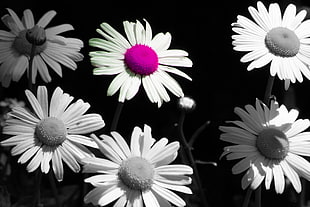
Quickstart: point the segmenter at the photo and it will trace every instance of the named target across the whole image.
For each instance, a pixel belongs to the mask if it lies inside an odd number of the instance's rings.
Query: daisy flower
[[[2,82],[2,86],[7,87],[10,85],[11,80],[15,81],[19,81],[22,76],[29,67],[29,61],[31,54],[32,43],[36,45],[34,55],[32,70],[32,83],[35,83],[37,74],[38,71],[44,82],[50,82],[51,80],[47,65],[55,71],[60,76],[62,76],[62,71],[61,64],[73,70],[77,68],[75,61],[80,61],[83,59],[83,55],[78,51],[83,47],[83,43],[81,40],[74,38],[66,38],[60,35],[60,33],[73,30],[73,27],[69,24],[64,24],[47,28],[46,27],[56,14],[56,11],[49,11],[42,16],[36,24],[35,23],[32,11],[28,9],[24,11],[22,21],[13,10],[7,9],[9,14],[4,15],[1,19],[4,24],[11,30],[9,31],[0,30],[0,81]]]
[[[303,177],[310,181],[310,163],[301,156],[310,156],[310,132],[302,132],[310,126],[310,121],[307,119],[297,119],[299,112],[294,109],[288,111],[284,105],[279,106],[277,102],[272,101],[270,108],[257,99],[255,107],[251,105],[246,105],[244,110],[238,107],[233,111],[240,117],[242,121],[230,121],[235,126],[220,126],[220,130],[224,132],[220,137],[221,140],[235,144],[235,145],[225,147],[222,156],[226,156],[228,160],[242,159],[232,167],[232,174],[238,174],[247,171],[242,178],[242,188],[245,189],[250,185],[251,189],[255,189],[265,180],[265,185],[266,189],[270,189],[271,183],[273,179],[276,193],[283,193],[285,185],[285,176],[290,181],[297,192],[301,192],[301,184],[299,176]]]
[[[94,47],[100,48],[105,51],[100,51],[90,52],[91,61],[92,65],[96,67],[93,71],[93,75],[117,75],[111,83],[107,92],[107,96],[113,96],[119,89],[119,102],[132,99],[138,92],[141,82],[150,101],[158,104],[159,108],[163,101],[168,102],[170,101],[166,88],[178,97],[184,96],[183,92],[180,86],[168,73],[174,73],[187,79],[191,80],[190,76],[171,66],[192,67],[192,61],[186,57],[188,53],[182,50],[174,49],[169,50],[171,39],[170,33],[159,33],[152,39],[152,31],[149,23],[145,20],[146,26],[144,27],[138,20],[136,23],[124,21],[123,24],[127,39],[105,22],[101,24],[101,28],[96,31],[106,39],[94,38],[90,39],[89,44]]]
[[[80,134],[87,134],[104,127],[104,122],[99,114],[84,114],[90,108],[89,104],[84,102],[80,99],[70,105],[73,99],[73,97],[66,93],[63,93],[62,89],[56,88],[51,98],[50,103],[48,103],[48,96],[46,86],[40,86],[37,90],[37,97],[27,89],[25,93],[33,109],[34,114],[21,107],[14,107],[10,113],[3,130],[3,134],[12,135],[14,136],[1,142],[1,146],[14,146],[11,151],[12,155],[21,155],[18,162],[23,164],[30,160],[27,169],[31,173],[40,166],[43,173],[48,173],[50,169],[50,162],[55,175],[59,182],[63,179],[63,160],[75,173],[81,169],[78,163],[82,158],[92,156],[92,153],[84,146],[97,147],[96,143],[92,139]]]
[[[275,77],[276,73],[280,80],[285,80],[285,90],[289,87],[290,82],[295,83],[297,81],[302,82],[303,78],[302,74],[308,79],[310,79],[310,72],[308,68],[310,64],[310,37],[310,30],[308,29],[310,25],[310,20],[303,21],[307,13],[304,9],[297,14],[296,13],[296,6],[292,4],[288,5],[285,10],[282,19],[281,11],[277,3],[270,4],[268,12],[262,2],[257,1],[257,10],[251,6],[248,9],[255,22],[243,16],[238,15],[237,22],[232,24],[232,30],[238,34],[232,36],[233,40],[234,50],[238,51],[249,52],[241,58],[241,62],[252,62],[248,65],[247,70],[250,71],[256,68],[260,68],[271,62],[270,67],[270,75]]]
[[[84,172],[93,173],[101,173],[88,178],[84,181],[90,183],[96,187],[86,195],[84,199],[86,203],[90,202],[96,205],[104,206],[116,200],[114,206],[120,207],[129,206],[143,206],[143,202],[146,207],[155,206],[161,206],[166,207],[171,206],[169,202],[176,206],[184,206],[187,204],[178,195],[170,190],[177,191],[188,194],[192,194],[191,189],[185,186],[191,183],[191,178],[187,176],[193,173],[192,168],[186,165],[170,164],[177,156],[177,151],[180,146],[178,142],[173,142],[168,145],[168,139],[162,138],[157,142],[152,138],[150,126],[144,125],[144,132],[138,127],[134,128],[131,138],[130,147],[127,144],[123,137],[118,132],[111,132],[112,137],[105,135],[101,135],[102,140],[93,135],[93,137],[98,145],[100,150],[108,159],[93,157],[83,159],[84,165]]]

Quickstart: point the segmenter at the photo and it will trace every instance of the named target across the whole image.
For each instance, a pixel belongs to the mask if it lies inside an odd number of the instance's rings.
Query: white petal
[[[130,146],[131,152],[133,156],[141,156],[140,145],[139,141],[141,134],[142,136],[142,132],[141,128],[137,127],[135,127],[132,133],[131,138]]]
[[[291,168],[285,160],[284,160],[280,162],[280,167],[281,165],[283,172],[284,170],[284,173],[288,179],[289,179],[297,193],[299,193],[301,192],[301,188],[302,188],[300,180],[298,174],[294,171],[295,170]]]
[[[45,28],[54,17],[56,14],[56,12],[52,10],[50,11],[49,11],[42,16],[38,22],[37,25],[42,27]]]
[[[27,90],[26,89],[25,93],[32,107],[36,114],[40,119],[44,119],[45,118],[44,115],[43,111],[41,107],[41,106],[36,98],[31,91]]]
[[[37,93],[38,101],[42,108],[43,114],[45,118],[48,117],[48,99],[47,88],[44,86],[39,86],[37,90]]]
[[[158,33],[152,40],[150,43],[150,45],[155,51],[159,53],[160,52],[168,49],[170,45],[171,41],[171,34],[169,33],[164,34],[162,33]]]
[[[155,169],[156,172],[161,175],[189,175],[193,174],[193,170],[190,166],[177,164],[173,164],[171,165],[165,165],[157,167]]]
[[[153,191],[142,191],[142,195],[145,206],[160,207],[158,202],[156,198],[152,192]]]
[[[64,172],[63,166],[61,153],[59,152],[58,148],[56,148],[53,153],[52,160],[52,166],[55,176],[58,181],[62,181],[63,180],[63,176]]]
[[[34,19],[32,11],[30,9],[26,9],[25,11],[24,9],[23,16],[23,21],[26,28],[27,29],[32,29],[30,28],[34,27]]]
[[[284,190],[285,184],[284,176],[282,168],[278,164],[274,164],[273,167],[274,182],[276,193],[282,194]]]
[[[185,206],[186,204],[183,199],[171,191],[167,189],[161,187],[157,185],[153,185],[152,188],[152,190],[156,192],[157,194],[170,202],[175,205],[179,207],[181,206]]]

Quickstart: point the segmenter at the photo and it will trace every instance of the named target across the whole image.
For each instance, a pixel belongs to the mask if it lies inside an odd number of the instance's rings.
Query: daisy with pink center
[[[171,37],[170,33],[159,33],[152,39],[152,31],[149,23],[145,20],[145,28],[138,20],[136,23],[124,21],[123,24],[127,39],[108,24],[104,23],[100,24],[101,28],[96,31],[106,39],[94,38],[90,39],[89,44],[94,47],[100,48],[105,51],[98,51],[90,52],[91,61],[92,65],[96,67],[93,71],[94,75],[117,75],[108,88],[107,95],[111,96],[120,91],[118,100],[121,102],[132,99],[137,93],[142,82],[142,84],[151,103],[157,103],[160,108],[163,102],[169,102],[170,98],[166,90],[167,89],[179,98],[184,96],[181,86],[167,73],[173,73],[183,77],[189,80],[192,80],[188,75],[172,66],[188,67],[192,67],[192,61],[187,57],[188,53],[182,50],[174,49],[168,50],[171,42]]]

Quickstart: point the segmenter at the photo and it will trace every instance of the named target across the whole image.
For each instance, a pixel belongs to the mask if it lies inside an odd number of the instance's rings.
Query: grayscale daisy
[[[3,134],[14,136],[1,142],[1,146],[14,146],[11,151],[13,156],[20,155],[18,162],[23,164],[29,161],[27,168],[28,172],[33,172],[40,166],[43,173],[48,173],[51,165],[58,182],[63,179],[64,170],[62,160],[75,172],[80,172],[80,167],[79,163],[83,157],[89,157],[94,155],[84,146],[97,147],[96,143],[89,137],[81,135],[91,133],[105,126],[104,122],[99,114],[84,114],[90,108],[90,104],[86,103],[80,99],[70,105],[74,98],[67,93],[63,93],[62,89],[56,87],[49,104],[47,90],[45,86],[39,86],[37,92],[37,98],[33,93],[28,90],[24,91],[33,109],[33,113],[28,111],[22,107],[14,107],[8,115],[9,116],[3,129]]]
[[[303,82],[303,75],[308,79],[310,79],[310,73],[309,69],[310,61],[310,37],[310,30],[308,29],[310,26],[310,20],[303,21],[306,16],[307,12],[303,10],[296,14],[296,6],[290,3],[285,10],[283,16],[281,15],[281,11],[277,3],[270,4],[268,10],[266,8],[261,1],[257,1],[257,9],[251,6],[248,9],[255,22],[254,22],[246,17],[239,15],[237,17],[237,22],[232,24],[232,30],[238,34],[232,36],[233,40],[234,50],[238,51],[247,52],[241,59],[241,62],[251,62],[246,69],[250,71],[256,68],[260,68],[271,62],[270,67],[270,75],[275,77],[276,73],[280,80],[285,80],[285,89],[289,88],[290,82],[295,83],[296,81]]]
[[[83,60],[83,56],[79,51],[83,46],[83,42],[76,38],[66,38],[59,35],[62,33],[73,29],[72,25],[68,24],[63,24],[47,28],[47,26],[56,14],[56,11],[49,11],[42,16],[36,24],[35,23],[32,11],[28,9],[24,11],[22,19],[20,19],[14,11],[10,9],[7,9],[9,14],[4,15],[1,19],[4,24],[11,30],[9,31],[0,30],[0,82],[2,82],[2,86],[7,87],[10,85],[11,80],[15,81],[19,81],[22,76],[29,67],[29,63],[31,52],[33,42],[29,39],[29,34],[37,34],[39,40],[37,40],[34,54],[32,70],[32,77],[29,77],[35,84],[37,73],[39,73],[44,82],[51,82],[51,77],[47,65],[62,78],[62,65],[74,70],[78,67],[75,62]]]
[[[151,128],[145,124],[143,132],[139,127],[135,127],[132,134],[129,148],[123,137],[118,132],[111,132],[112,137],[105,135],[101,135],[102,139],[92,136],[98,145],[100,150],[108,159],[93,157],[83,159],[84,167],[83,172],[92,173],[99,173],[84,180],[96,187],[85,196],[84,201],[96,205],[104,206],[116,200],[113,206],[118,207],[131,206],[135,207],[152,206],[171,207],[171,203],[176,206],[185,206],[186,204],[182,198],[172,191],[176,191],[192,195],[192,191],[186,185],[191,184],[191,178],[187,176],[193,173],[192,168],[186,165],[174,164],[170,164],[176,159],[178,150],[180,146],[178,142],[173,142],[168,145],[168,139],[162,137],[157,143],[152,137]]]
[[[310,156],[310,132],[304,132],[310,125],[309,119],[297,119],[299,112],[294,109],[288,111],[284,105],[279,106],[277,102],[273,101],[271,103],[270,108],[257,99],[255,106],[249,105],[245,105],[245,110],[238,107],[235,108],[235,113],[240,117],[242,121],[228,121],[234,126],[220,126],[221,134],[220,139],[234,144],[230,146],[225,147],[222,156],[226,156],[228,160],[242,159],[232,167],[232,174],[238,174],[246,171],[242,179],[242,188],[244,189],[249,186],[254,189],[261,185],[264,179],[266,189],[270,189],[270,186],[273,180],[276,193],[283,193],[285,186],[285,176],[290,181],[297,192],[301,192],[302,188],[300,180],[300,176],[310,181],[310,163],[301,156]]]

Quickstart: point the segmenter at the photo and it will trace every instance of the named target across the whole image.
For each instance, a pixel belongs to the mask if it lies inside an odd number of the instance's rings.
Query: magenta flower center
[[[158,57],[156,53],[151,47],[144,45],[140,44],[136,44],[127,50],[125,54],[125,63],[128,68],[133,72],[137,74],[144,75],[149,75],[156,71],[158,67]]]

